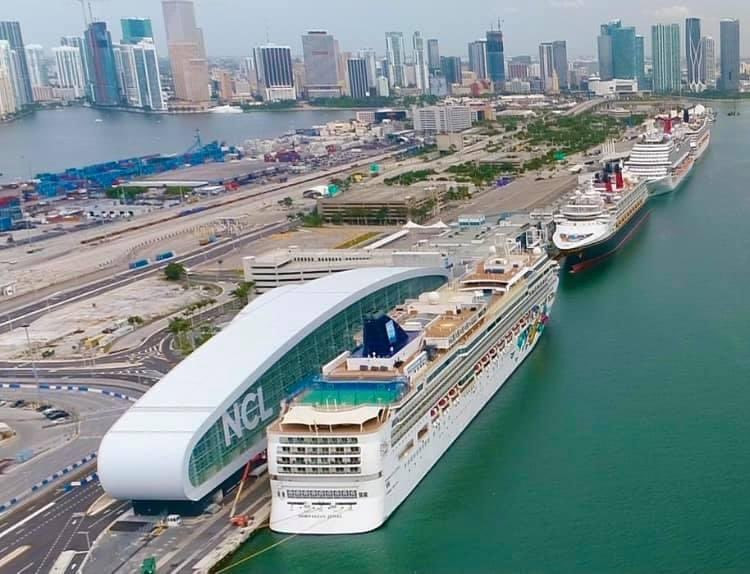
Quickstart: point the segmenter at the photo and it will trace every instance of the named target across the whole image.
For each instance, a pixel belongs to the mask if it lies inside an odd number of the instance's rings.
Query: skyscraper
[[[637,78],[636,67],[636,36],[634,27],[623,27],[621,20],[615,20],[601,26],[597,44],[598,45],[599,75],[602,80],[619,79],[633,79]]]
[[[485,39],[481,39],[468,44],[469,68],[475,74],[478,79],[485,79],[488,77],[487,52],[487,43]]]
[[[86,94],[86,82],[80,49],[72,46],[60,46],[52,49],[56,65],[59,87],[73,90],[73,97],[80,98]]]
[[[359,58],[365,59],[366,67],[368,90],[372,96],[376,90],[378,73],[377,72],[377,56],[375,50],[363,50],[359,52]]]
[[[47,79],[44,61],[44,50],[41,45],[31,44],[25,46],[25,56],[30,80],[33,88],[43,86],[47,84]]]
[[[388,32],[386,35],[386,47],[387,75],[390,87],[406,87],[404,67],[405,59],[405,54],[403,34],[400,32]]]
[[[163,98],[156,47],[151,39],[144,39],[135,44],[119,44],[119,54],[118,65],[121,82],[121,91],[128,106],[154,111],[163,111],[168,108]]]
[[[78,48],[80,55],[83,68],[84,80],[84,95],[91,98],[90,91],[90,68],[88,62],[84,38],[79,36],[62,36],[60,43],[62,47],[73,47]]]
[[[267,101],[290,100],[296,99],[296,92],[294,78],[294,69],[291,54],[291,48],[287,46],[265,45],[255,49],[255,68],[258,75],[258,82],[263,94],[263,99]]]
[[[645,71],[645,38],[641,35],[635,35],[635,73],[639,88],[639,90],[647,89],[647,81]]]
[[[349,87],[350,96],[355,99],[363,99],[369,96],[369,87],[367,73],[367,64],[364,58],[349,58],[347,62]]]
[[[425,52],[424,40],[421,35],[417,30],[413,35],[413,58],[415,69],[416,83],[416,87],[424,93],[429,92],[429,75],[427,54]]]
[[[202,30],[196,24],[194,6],[192,0],[162,0],[162,6],[166,30],[167,42],[176,98],[187,102],[198,103],[208,101],[210,97],[209,88],[209,75]]]
[[[687,18],[685,22],[685,40],[687,71],[687,84],[690,91],[699,92],[705,90],[705,81],[702,75],[703,65],[703,53],[702,49],[700,19],[696,18]]]
[[[136,18],[127,18],[125,19],[121,19],[122,39],[122,44],[136,44],[142,40],[154,38],[150,19]]]
[[[715,40],[711,36],[706,36],[701,39],[703,59],[702,60],[702,68],[701,75],[707,87],[716,88],[717,77]]]
[[[500,90],[505,79],[505,66],[504,51],[503,34],[501,30],[489,30],[486,34],[487,68],[489,78],[496,86]]]
[[[462,69],[460,57],[441,57],[441,72],[446,81],[449,92],[452,84],[461,84],[462,80]]]
[[[540,75],[542,82],[542,88],[545,93],[559,93],[559,78],[555,67],[553,43],[542,43],[539,47]]]
[[[554,68],[558,78],[559,89],[566,90],[569,88],[569,76],[568,69],[567,48],[566,41],[561,41],[560,40],[552,42]]]
[[[675,93],[680,91],[681,85],[680,46],[680,32],[678,24],[660,24],[652,26],[653,75],[653,91],[657,93]]]
[[[0,40],[4,40],[8,41],[10,49],[15,52],[15,57],[17,70],[13,71],[16,96],[16,100],[15,105],[20,108],[33,102],[32,88],[26,60],[24,44],[21,30],[20,23],[16,21],[0,21]]]
[[[85,33],[85,44],[90,70],[91,98],[93,103],[100,106],[115,106],[120,104],[120,94],[117,69],[111,36],[104,22],[93,22],[88,27]]]
[[[0,40],[0,117],[5,117],[16,112],[18,108],[17,104],[12,75],[11,50],[10,43],[6,40]]]
[[[440,72],[440,63],[439,44],[438,39],[428,39],[427,42],[428,68],[431,75],[433,75]]]
[[[339,54],[337,42],[332,35],[323,30],[311,30],[302,36],[302,42],[305,73],[305,88],[310,99],[325,97],[338,97],[342,94],[339,82],[345,79],[339,75]]]
[[[720,61],[721,89],[730,92],[735,92],[739,91],[740,58],[740,31],[739,20],[733,19],[722,19],[720,23]]]

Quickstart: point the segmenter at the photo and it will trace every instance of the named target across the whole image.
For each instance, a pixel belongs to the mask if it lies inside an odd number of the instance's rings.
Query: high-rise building
[[[386,47],[387,75],[390,87],[406,87],[404,66],[405,62],[405,54],[403,34],[400,32],[388,32],[386,35]]]
[[[540,77],[542,81],[542,88],[545,93],[558,93],[560,88],[559,83],[559,77],[555,66],[553,44],[551,43],[542,43],[539,47],[540,73]]]
[[[79,48],[72,46],[60,46],[52,49],[55,60],[59,87],[73,90],[74,97],[79,98],[84,97],[86,93],[86,81],[83,66],[81,52]]]
[[[367,71],[367,63],[365,59],[361,58],[349,58],[347,62],[348,73],[349,93],[352,98],[357,99],[363,99],[369,97],[369,85]]]
[[[735,19],[722,19],[720,22],[720,63],[721,89],[730,92],[735,92],[739,91],[740,60],[740,29],[739,20]]]
[[[25,56],[30,80],[33,88],[47,85],[47,77],[44,59],[44,50],[41,45],[33,44],[25,45]]]
[[[599,75],[601,80],[620,79],[633,79],[637,78],[636,67],[636,36],[634,27],[623,27],[621,20],[615,20],[601,26],[598,42]]]
[[[292,100],[297,99],[294,78],[294,70],[291,53],[291,48],[287,46],[266,45],[255,48],[255,66],[258,77],[258,83],[265,101]]]
[[[489,30],[486,34],[487,71],[488,77],[497,87],[501,88],[505,78],[505,64],[504,51],[503,32],[500,30]]]
[[[0,40],[0,117],[5,117],[16,112],[18,108],[12,75],[11,53],[12,51],[10,44],[7,40]]]
[[[377,79],[378,75],[377,66],[377,56],[375,50],[363,50],[359,52],[359,58],[365,59],[366,66],[368,90],[372,96],[376,92],[377,86]]]
[[[110,34],[104,22],[93,22],[88,27],[85,33],[85,43],[91,75],[90,80],[90,90],[92,103],[101,106],[115,106],[120,104],[120,89],[116,61]]]
[[[680,44],[680,32],[678,24],[660,24],[652,26],[653,78],[653,91],[657,93],[675,93],[680,91],[681,87]]]
[[[440,61],[439,44],[438,39],[427,39],[427,52],[429,73],[433,75],[440,72]]]
[[[121,92],[126,104],[129,106],[152,111],[163,111],[167,109],[166,101],[164,100],[158,65],[158,57],[155,45],[151,39],[144,39],[135,44],[122,44],[118,46],[119,57],[115,58],[121,80]]]
[[[177,99],[193,103],[199,103],[208,101],[210,97],[209,88],[209,75],[202,30],[197,27],[194,8],[193,0],[162,0],[162,6],[165,24],[170,62],[172,71],[175,95]]]
[[[469,68],[475,74],[478,79],[486,79],[488,76],[487,51],[487,43],[485,39],[481,39],[468,44]]]
[[[152,28],[152,24],[150,19],[136,18],[128,18],[124,19],[121,19],[122,39],[122,44],[136,44],[143,40],[152,39],[154,38]]]
[[[90,70],[87,57],[87,53],[84,38],[79,36],[63,36],[59,44],[64,47],[73,47],[78,48],[80,55],[82,64],[85,83],[84,84],[84,95],[91,98],[89,90],[90,86]]]
[[[559,90],[567,90],[569,87],[569,77],[567,51],[567,45],[565,40],[560,40],[552,42],[554,68],[558,78]]]
[[[716,50],[714,37],[706,36],[701,39],[702,48],[701,48],[703,56],[702,61],[702,68],[701,75],[707,87],[716,88],[717,82]]]
[[[25,49],[21,30],[20,23],[16,21],[0,21],[0,40],[7,40],[11,50],[16,53],[14,57],[11,53],[10,57],[16,61],[14,68],[18,68],[13,72],[14,89],[16,93],[16,100],[15,104],[18,108],[33,103],[33,93],[25,55]]]
[[[511,58],[508,64],[508,73],[507,75],[509,79],[517,79],[524,80],[528,79],[530,72],[531,58],[527,56],[517,56]]]
[[[332,35],[322,30],[311,30],[302,36],[302,42],[305,71],[305,87],[308,98],[333,97],[339,97],[341,93],[340,82],[344,79],[339,72],[339,57],[338,44]]]
[[[701,28],[700,19],[696,18],[687,18],[685,22],[685,40],[687,71],[687,84],[690,91],[699,92],[705,90],[705,81],[702,75],[704,54],[702,50],[701,35]]]
[[[643,90],[647,88],[647,80],[645,70],[645,38],[641,35],[635,35],[635,67],[636,79],[638,83],[639,90]]]
[[[416,87],[424,93],[429,92],[429,80],[428,59],[425,50],[424,40],[421,35],[417,30],[413,35],[413,59],[415,70]]]
[[[452,84],[461,84],[462,80],[462,69],[460,57],[450,56],[452,57],[441,57],[441,72],[447,83],[448,90],[449,92]]]

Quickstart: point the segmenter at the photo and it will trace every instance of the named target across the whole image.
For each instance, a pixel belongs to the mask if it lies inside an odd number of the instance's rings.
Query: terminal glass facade
[[[258,446],[264,437],[265,427],[279,416],[278,407],[282,401],[298,390],[300,382],[319,373],[322,366],[346,350],[353,350],[356,346],[355,337],[362,329],[364,317],[375,313],[386,312],[410,298],[415,298],[423,292],[435,290],[445,282],[445,277],[437,275],[410,279],[380,289],[363,297],[327,321],[303,339],[255,381],[248,381],[244,392],[234,403],[242,402],[245,397],[261,388],[266,409],[273,408],[273,415],[251,431],[243,433],[242,437],[234,436],[230,444],[226,444],[221,416],[200,439],[193,450],[189,463],[189,479],[194,488],[202,485],[243,454]]]

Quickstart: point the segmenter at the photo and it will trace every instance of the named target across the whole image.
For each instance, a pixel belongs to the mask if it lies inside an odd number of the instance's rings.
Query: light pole
[[[31,358],[32,369],[35,382],[37,385],[39,384],[38,375],[36,367],[35,360],[30,338],[29,331],[29,324],[22,325],[25,331],[28,348],[29,354]]]

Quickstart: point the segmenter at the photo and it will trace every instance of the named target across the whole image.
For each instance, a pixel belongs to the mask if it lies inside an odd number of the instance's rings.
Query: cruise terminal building
[[[206,499],[266,447],[265,428],[279,416],[281,402],[297,393],[325,365],[344,351],[354,349],[365,318],[390,309],[426,291],[433,291],[449,279],[446,268],[371,267],[337,273],[305,284],[283,286],[257,297],[224,329],[189,356],[142,396],[110,429],[101,442],[98,458],[98,471],[103,489],[114,498],[147,503],[197,503]]]

